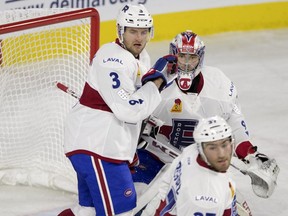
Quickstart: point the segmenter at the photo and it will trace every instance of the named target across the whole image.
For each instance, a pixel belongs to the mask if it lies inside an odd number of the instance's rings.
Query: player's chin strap
[[[252,188],[254,193],[258,196],[263,198],[267,198],[271,196],[276,186],[277,177],[280,170],[275,160],[276,159],[268,159],[264,162],[260,162],[262,161],[254,154],[248,155],[249,163],[243,163],[239,158],[233,157],[231,161],[231,166],[238,170],[245,175],[248,175],[251,179]],[[174,158],[181,154],[181,151],[170,144],[165,145],[152,137],[147,135],[142,135],[142,139],[146,141],[150,145],[154,146],[171,157]]]

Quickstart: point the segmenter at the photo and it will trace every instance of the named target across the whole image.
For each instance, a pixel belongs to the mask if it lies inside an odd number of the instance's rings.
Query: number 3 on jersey
[[[109,74],[112,79],[113,85],[112,83],[112,88],[115,89],[119,88],[120,84],[120,82],[118,74],[116,72],[112,72]],[[130,100],[129,103],[130,105],[141,104],[143,103],[143,100],[141,99],[137,99],[139,100]]]
[[[112,72],[109,74],[112,79],[113,83],[112,85],[113,89],[119,88],[120,84],[120,82],[118,74],[116,72]]]

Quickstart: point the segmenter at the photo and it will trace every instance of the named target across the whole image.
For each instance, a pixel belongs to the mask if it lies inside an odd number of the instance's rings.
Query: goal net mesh
[[[13,185],[18,184],[49,187],[68,191],[77,192],[76,175],[69,160],[65,157],[63,146],[64,119],[77,100],[56,87],[56,82],[60,82],[77,92],[81,93],[93,54],[93,50],[98,50],[99,32],[99,19],[97,10],[88,9],[87,16],[79,18],[79,13],[86,10],[54,10],[33,9],[29,10],[23,10],[5,11],[0,14],[0,29],[0,150],[0,184],[6,184]],[[54,19],[68,12],[68,21],[62,22],[66,17],[58,19],[57,23],[49,23]],[[96,27],[91,24],[93,19],[97,19]],[[20,20],[22,25],[13,25]],[[29,22],[33,17],[33,25],[29,25]],[[94,35],[90,33],[98,29]],[[41,20],[47,16],[51,18]]]

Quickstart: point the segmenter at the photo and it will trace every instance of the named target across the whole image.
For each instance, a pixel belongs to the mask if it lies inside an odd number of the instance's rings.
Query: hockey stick
[[[150,136],[144,135],[140,136],[150,145],[155,146],[153,147],[157,148],[174,159],[181,154],[181,151],[178,149],[169,144],[170,145],[165,145],[159,141],[154,138]]]
[[[169,144],[170,145],[165,145],[154,138],[150,136],[144,135],[140,136],[150,145],[155,146],[153,147],[157,148],[174,159],[175,158],[181,154],[181,151],[178,149]],[[237,196],[237,205],[238,215],[241,216],[252,216],[251,210],[250,209],[246,201],[240,193],[238,191]],[[239,168],[235,165],[231,166],[235,168],[238,170],[242,173],[244,174],[244,172]],[[239,195],[239,200],[238,198]]]
[[[57,80],[55,83],[57,88],[61,90],[75,98],[79,100],[80,99],[79,95],[72,90],[68,87],[62,83],[61,82],[57,82]]]

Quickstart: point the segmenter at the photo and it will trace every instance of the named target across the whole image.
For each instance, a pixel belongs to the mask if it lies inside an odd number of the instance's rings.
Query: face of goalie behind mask
[[[190,30],[181,33],[176,36],[172,41],[170,45],[169,53],[173,55],[177,55],[178,59],[178,75],[177,80],[179,88],[183,91],[187,91],[191,87],[193,79],[199,74],[202,68],[203,64],[205,51],[205,47],[204,42],[200,39],[198,35]]]

